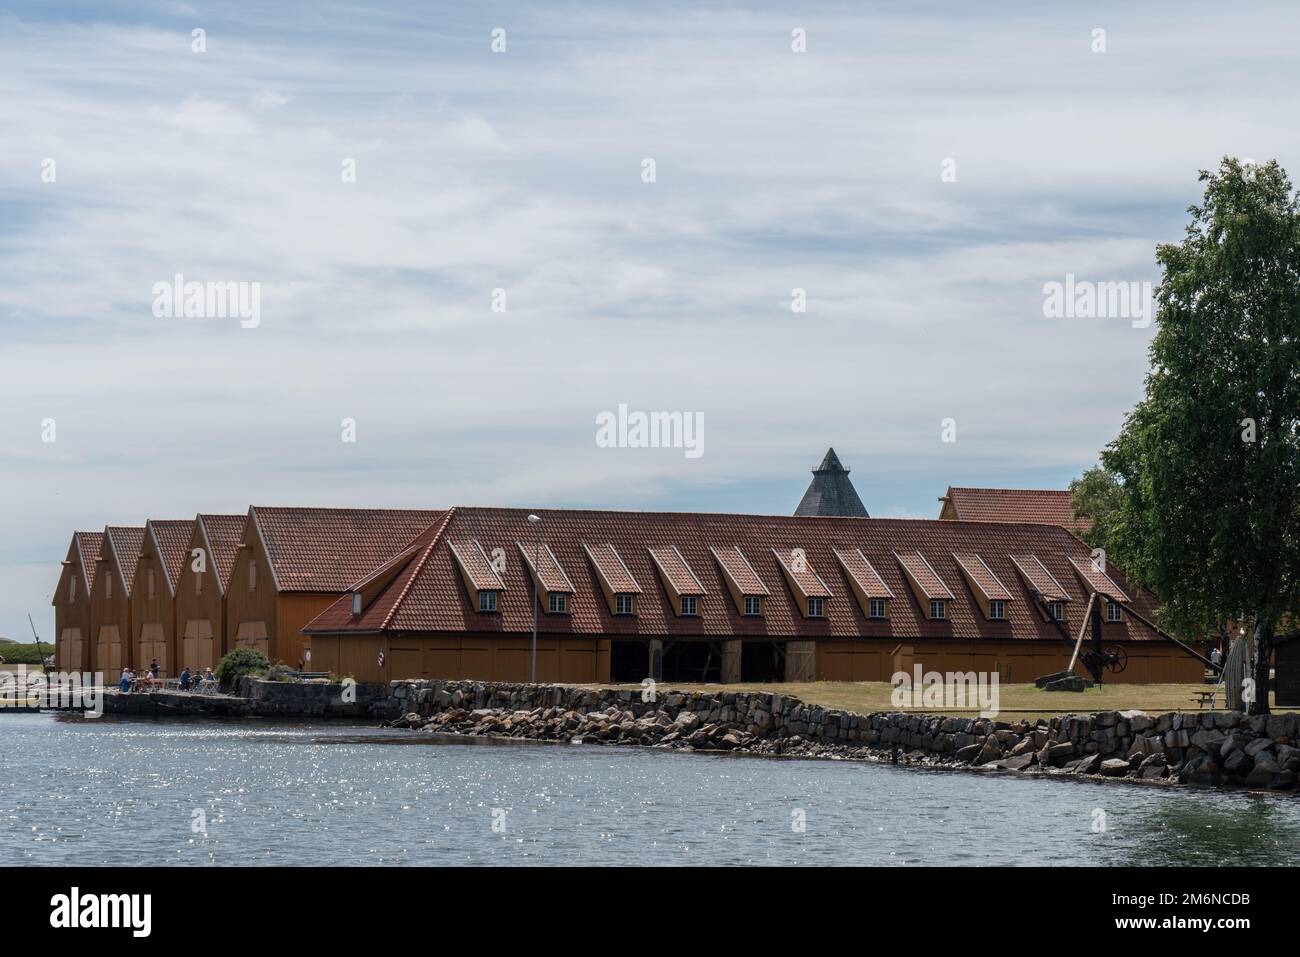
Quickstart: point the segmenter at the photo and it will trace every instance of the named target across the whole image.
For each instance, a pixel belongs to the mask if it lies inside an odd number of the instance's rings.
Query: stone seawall
[[[272,717],[291,717],[366,718],[371,716],[376,705],[384,706],[391,690],[384,684],[356,684],[346,697],[341,683],[268,681],[247,677],[240,678],[239,695],[220,695],[173,691],[161,691],[124,694],[115,690],[104,690],[104,709],[106,714],[160,717],[184,716],[233,717],[257,716]]]
[[[1251,718],[1235,712],[1146,714],[1138,711],[1116,711],[1025,721],[1007,721],[898,712],[862,715],[814,706],[782,693],[657,691],[653,701],[643,701],[641,691],[449,680],[393,681],[387,699],[373,710],[392,725],[430,732],[791,756],[843,758],[1029,774],[1082,776],[1208,787],[1231,785],[1283,791],[1294,790],[1300,773],[1300,716],[1289,714]]]

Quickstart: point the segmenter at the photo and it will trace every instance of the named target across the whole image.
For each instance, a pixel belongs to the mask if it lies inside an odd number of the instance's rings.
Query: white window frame
[[[825,611],[824,598],[820,597],[808,597],[808,618],[825,618]]]
[[[753,617],[762,615],[762,597],[754,595],[746,595],[744,598],[744,615]]]
[[[361,614],[362,610],[362,597],[360,592],[354,592],[352,598],[352,615],[356,616]]]
[[[681,616],[686,617],[691,617],[698,616],[698,596],[690,595],[683,595],[680,602]]]
[[[887,600],[882,598],[871,598],[869,601],[869,617],[873,619],[884,619],[888,617],[887,613],[888,609]]]
[[[548,614],[567,614],[567,595],[562,592],[550,592],[548,598]]]
[[[1108,623],[1115,623],[1122,622],[1122,606],[1117,602],[1107,601],[1107,617],[1106,619]]]
[[[478,609],[480,613],[486,613],[497,612],[498,608],[498,604],[497,591],[489,589],[479,591],[479,605]]]
[[[1054,601],[1047,604],[1048,617],[1050,621],[1063,621],[1063,602],[1058,601]]]
[[[930,599],[930,620],[946,620],[946,599]]]
[[[1006,621],[1006,613],[1005,600],[990,600],[989,607],[989,617],[991,621]]]
[[[635,597],[633,593],[616,593],[615,598],[616,615],[633,615],[635,612]]]

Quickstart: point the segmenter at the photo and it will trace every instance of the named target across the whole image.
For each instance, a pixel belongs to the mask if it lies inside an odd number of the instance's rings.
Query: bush
[[[41,665],[44,659],[54,653],[54,645],[42,641],[39,647],[35,644],[16,644],[4,643],[0,644],[0,657],[6,665],[24,664],[29,665]]]
[[[297,672],[293,669],[282,663],[277,663],[268,670],[265,675],[265,680],[280,682],[290,682],[296,680],[297,676]]]
[[[237,689],[240,678],[246,675],[262,674],[269,670],[270,662],[260,651],[250,648],[238,648],[225,655],[214,672],[221,690],[228,693]]]

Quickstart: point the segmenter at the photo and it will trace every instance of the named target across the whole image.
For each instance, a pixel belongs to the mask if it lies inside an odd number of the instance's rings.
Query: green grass
[[[0,644],[0,658],[4,659],[4,663],[0,665],[0,669],[6,669],[17,664],[39,665],[46,656],[52,655],[55,647],[51,644],[42,642],[39,647],[34,643],[26,644]]]

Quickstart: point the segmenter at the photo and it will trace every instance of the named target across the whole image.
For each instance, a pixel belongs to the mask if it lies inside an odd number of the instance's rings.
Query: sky
[[[828,446],[834,446],[872,516],[934,516],[947,485],[1062,487],[1093,463],[1141,395],[1154,323],[1045,315],[1044,284],[1065,281],[1158,283],[1155,246],[1181,238],[1202,171],[1229,155],[1300,167],[1300,9],[1291,4],[873,4],[265,3],[0,3],[0,635],[53,637],[51,597],[72,531],[275,504],[366,506],[516,505],[791,513]],[[703,426],[701,452],[599,444],[596,418],[620,408],[678,412]],[[258,317],[159,315],[157,287],[175,278],[257,289]]]

